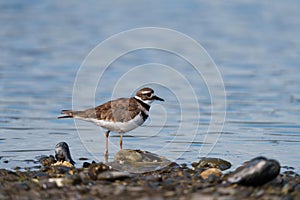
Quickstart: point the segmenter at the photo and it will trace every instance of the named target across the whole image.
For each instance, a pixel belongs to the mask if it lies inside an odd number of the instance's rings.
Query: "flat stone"
[[[124,149],[126,150],[121,150],[118,152],[117,153],[114,158],[115,161],[124,162],[142,162],[142,152],[140,152],[136,150]]]
[[[113,168],[111,169],[114,169],[120,171],[125,171],[135,173],[142,173],[146,172],[159,170],[169,166],[172,162],[165,158],[166,157],[159,156],[153,153],[146,151],[141,150],[137,150],[125,149],[126,150],[121,150],[115,155],[114,160],[114,161],[107,164]]]
[[[153,162],[161,162],[164,160],[166,160],[166,158],[159,156],[158,155],[147,151],[139,150],[123,149],[125,150],[121,150],[118,152],[117,153],[114,158],[115,161],[126,162],[146,162],[144,163]]]

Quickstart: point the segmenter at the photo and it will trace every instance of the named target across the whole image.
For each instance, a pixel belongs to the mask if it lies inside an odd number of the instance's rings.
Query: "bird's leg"
[[[119,141],[120,145],[120,150],[122,150],[122,142],[123,136],[123,132],[120,132],[120,143]]]
[[[108,161],[108,139],[110,131],[111,130],[107,130],[106,133],[106,146],[104,154],[105,160],[107,163]]]

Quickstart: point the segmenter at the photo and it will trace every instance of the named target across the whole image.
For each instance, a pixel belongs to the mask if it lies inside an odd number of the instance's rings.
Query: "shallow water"
[[[146,150],[160,154],[181,163],[189,163],[195,161],[202,155],[199,151],[202,147],[214,147],[207,156],[223,158],[230,161],[236,166],[244,161],[260,155],[278,159],[282,165],[294,166],[299,172],[300,122],[299,68],[300,40],[299,36],[300,26],[299,2],[295,1],[285,2],[277,1],[270,4],[266,2],[252,1],[242,3],[238,1],[224,2],[190,2],[172,1],[133,4],[128,2],[115,3],[91,1],[82,4],[71,1],[25,1],[9,1],[0,3],[1,42],[0,67],[0,168],[12,168],[16,166],[32,166],[36,156],[53,154],[55,145],[61,141],[66,141],[69,145],[75,161],[80,164],[79,157],[86,157],[92,160],[103,161],[104,141],[104,130],[86,122],[56,119],[62,109],[70,109],[74,102],[73,87],[76,80],[76,75],[84,59],[95,46],[114,34],[133,28],[149,26],[165,27],[179,31],[195,39],[205,48],[217,65],[223,79],[227,98],[226,117],[222,133],[207,132],[211,117],[218,114],[219,110],[211,111],[211,103],[209,89],[202,78],[195,75],[190,64],[179,57],[160,50],[150,49],[132,52],[123,56],[110,65],[94,88],[88,88],[91,78],[84,76],[80,98],[75,99],[76,107],[85,108],[105,102],[111,98],[129,96],[147,79],[158,95],[165,99],[164,103],[154,103],[151,109],[150,118],[143,126],[125,135],[123,144],[125,148]],[[113,133],[110,138],[110,160],[118,149],[118,135]],[[104,69],[99,58],[99,64],[92,75],[99,76],[97,69]],[[107,53],[107,57],[120,49],[113,46]],[[208,135],[218,138],[217,142],[204,140]],[[178,71],[161,71],[167,65]],[[131,41],[126,39],[122,45],[130,45]],[[215,79],[214,74],[205,78],[211,80]],[[181,76],[187,77],[190,86]],[[155,84],[158,79],[165,84]],[[191,87],[197,96],[191,95]],[[191,48],[186,46],[187,52]],[[142,40],[147,38],[136,38]]]

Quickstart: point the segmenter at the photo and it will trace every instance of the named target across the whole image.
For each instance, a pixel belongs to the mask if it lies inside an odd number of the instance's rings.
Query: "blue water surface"
[[[226,116],[223,130],[217,133],[206,133],[212,116],[210,94],[204,80],[195,78],[191,65],[177,56],[155,49],[133,52],[115,61],[108,69],[95,89],[95,104],[103,103],[112,97],[112,88],[134,67],[146,64],[145,68],[120,86],[121,92],[113,95],[121,97],[132,95],[140,78],[159,76],[168,83],[164,86],[151,83],[158,94],[167,100],[163,103],[154,103],[150,113],[150,118],[144,126],[128,133],[124,139],[124,148],[149,150],[182,163],[190,163],[199,159],[199,149],[207,144],[214,147],[207,156],[218,157],[231,161],[236,167],[243,162],[257,156],[265,156],[279,160],[282,165],[294,166],[299,172],[300,146],[300,77],[300,37],[300,5],[299,1],[199,1],[99,1],[89,0],[84,2],[65,0],[37,1],[33,0],[23,1],[0,1],[0,47],[0,168],[37,165],[28,160],[35,160],[36,156],[53,154],[55,144],[65,140],[69,145],[75,161],[80,165],[79,157],[85,157],[91,160],[103,161],[104,141],[104,130],[86,122],[56,119],[62,109],[72,108],[73,88],[78,70],[86,57],[94,47],[109,37],[120,32],[135,28],[146,27],[162,27],[176,30],[189,36],[201,44],[217,65],[223,79],[227,99]],[[159,73],[158,62],[181,70],[181,74],[190,78],[198,100],[195,104],[193,95],[186,93],[186,84]],[[114,133],[110,139],[110,160],[118,150],[118,134]],[[206,134],[218,134],[217,143],[205,143]],[[82,108],[89,108],[91,100],[82,98],[81,102]],[[113,46],[108,53],[114,53],[119,47]],[[153,63],[153,71],[149,70],[149,63]],[[181,123],[185,125],[183,130],[179,129]],[[200,116],[194,115],[195,111],[200,112]],[[121,46],[133,41],[125,41]],[[184,112],[185,118],[181,117]]]

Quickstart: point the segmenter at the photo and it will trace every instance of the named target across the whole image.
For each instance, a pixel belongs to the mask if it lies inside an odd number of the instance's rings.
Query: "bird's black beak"
[[[165,100],[157,96],[153,96],[154,101],[155,100],[163,101]]]

